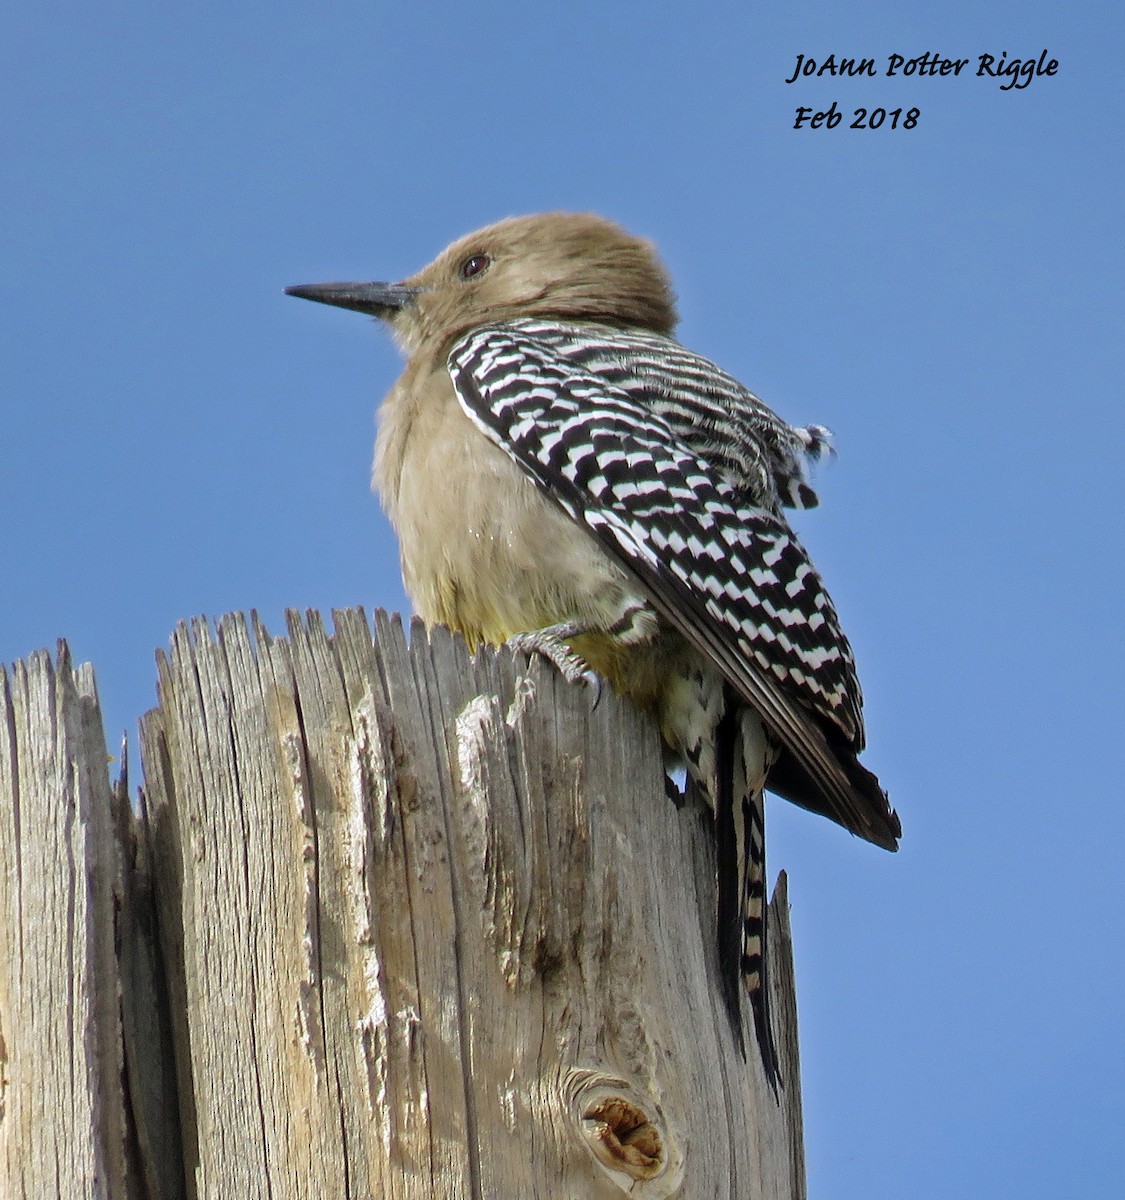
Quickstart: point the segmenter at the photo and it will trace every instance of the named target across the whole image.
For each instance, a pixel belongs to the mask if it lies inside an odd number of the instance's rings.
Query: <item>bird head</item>
[[[335,283],[289,287],[286,293],[367,313],[386,321],[407,353],[435,340],[446,345],[473,328],[523,317],[538,317],[572,321],[586,321],[669,334],[676,324],[675,302],[668,276],[652,245],[600,216],[558,212],[506,219],[459,239],[419,272],[398,283]]]

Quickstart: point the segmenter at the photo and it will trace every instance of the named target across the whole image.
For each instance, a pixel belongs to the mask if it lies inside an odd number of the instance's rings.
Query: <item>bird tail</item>
[[[746,761],[747,749],[739,706],[730,704],[716,731],[716,781],[715,805],[717,872],[717,929],[719,968],[723,999],[738,1043],[745,1056],[741,1014],[741,995],[746,990],[765,1076],[775,1092],[782,1083],[769,1009],[764,809],[764,794],[753,765]]]
[[[740,974],[748,996],[761,1057],[767,1078],[775,1092],[781,1083],[777,1048],[770,1019],[767,938],[768,931],[765,858],[764,791],[759,789],[742,797],[744,838],[743,847],[742,920]]]

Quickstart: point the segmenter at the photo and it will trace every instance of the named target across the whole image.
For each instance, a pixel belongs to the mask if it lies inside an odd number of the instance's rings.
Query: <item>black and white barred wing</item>
[[[819,501],[808,479],[807,465],[831,450],[828,431],[819,426],[792,427],[749,390],[715,364],[666,337],[641,331],[520,317],[506,326],[571,365],[580,374],[593,376],[632,398],[648,413],[662,416],[679,440],[708,460],[735,489],[740,500],[778,512],[782,506],[811,509]]]
[[[582,371],[528,331],[505,325],[480,328],[453,345],[448,366],[460,403],[472,421],[636,578],[662,617],[717,666],[781,739],[790,765],[787,796],[828,815],[868,840],[893,847],[898,826],[874,777],[855,761],[863,742],[861,699],[850,648],[822,583],[792,531],[778,515],[744,502],[720,471],[678,439],[667,421],[594,373]]]

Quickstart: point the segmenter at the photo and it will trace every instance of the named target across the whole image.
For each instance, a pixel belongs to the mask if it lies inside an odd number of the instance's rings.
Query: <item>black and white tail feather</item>
[[[715,732],[715,753],[718,769],[712,798],[715,812],[717,875],[716,925],[720,979],[724,1003],[738,1044],[744,1055],[739,987],[746,989],[765,1077],[775,1091],[782,1081],[778,1054],[770,1017],[767,947],[764,791],[748,783],[752,767],[747,736],[744,708],[739,709],[731,695]]]
[[[448,366],[459,401],[469,418],[634,578],[658,614],[723,675],[732,696],[729,714],[748,704],[777,744],[769,789],[842,824],[857,835],[893,850],[900,825],[874,775],[857,761],[864,744],[861,695],[849,646],[820,578],[782,514],[783,506],[812,507],[817,499],[807,480],[804,463],[828,450],[828,433],[819,426],[794,429],[721,369],[665,337],[614,327],[528,318],[477,328],[452,345]],[[737,975],[746,975],[761,1054],[772,1082],[777,1080],[776,1052],[765,1004],[765,874],[761,795],[736,794],[729,741],[725,779],[714,796],[720,870],[719,949],[728,1006],[737,1006]]]

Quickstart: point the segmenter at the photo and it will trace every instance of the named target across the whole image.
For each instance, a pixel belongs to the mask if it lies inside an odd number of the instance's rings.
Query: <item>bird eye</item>
[[[469,279],[484,272],[492,261],[487,255],[477,254],[465,259],[460,268],[460,275],[462,279]]]

